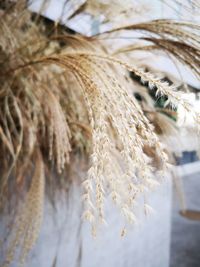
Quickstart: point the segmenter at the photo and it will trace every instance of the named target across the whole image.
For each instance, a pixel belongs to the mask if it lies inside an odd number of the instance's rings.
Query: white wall
[[[36,246],[32,253],[26,266],[30,267],[79,267],[77,266],[86,267],[169,267],[169,261],[170,230],[171,212],[171,184],[170,179],[166,179],[155,191],[150,193],[147,197],[148,204],[155,210],[152,214],[146,217],[144,215],[142,201],[138,204],[137,210],[138,224],[127,228],[127,234],[123,237],[120,236],[121,230],[124,225],[121,216],[112,204],[108,203],[106,210],[106,216],[108,225],[99,231],[95,240],[91,235],[90,228],[86,223],[81,221],[81,211],[82,213],[80,194],[77,186],[74,186],[67,200],[59,204],[57,212],[50,207],[47,202],[45,218],[42,228],[40,237]],[[53,266],[53,262],[55,257],[57,253],[57,264]]]

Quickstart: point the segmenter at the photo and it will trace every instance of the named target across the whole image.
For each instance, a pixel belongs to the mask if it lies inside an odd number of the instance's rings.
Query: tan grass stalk
[[[5,262],[4,267],[9,266],[11,262],[15,259],[15,255],[21,246],[19,256],[20,262],[23,264],[29,252],[35,243],[38,237],[38,235],[42,221],[43,214],[44,196],[45,181],[44,172],[44,167],[43,163],[42,158],[39,152],[37,152],[34,175],[33,175],[30,188],[26,196],[21,208],[19,209],[15,224],[12,230],[12,236],[11,234],[12,241],[10,242]]]

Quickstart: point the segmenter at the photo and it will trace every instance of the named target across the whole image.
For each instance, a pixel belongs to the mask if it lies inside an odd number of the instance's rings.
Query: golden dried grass
[[[181,104],[187,112],[192,112],[199,126],[199,115],[194,112],[191,107],[182,97],[181,92],[177,92],[176,87],[165,82],[148,71],[133,64],[128,64],[120,59],[109,55],[105,46],[96,41],[77,36],[69,35],[64,36],[60,35],[47,37],[43,24],[36,24],[31,20],[29,12],[25,11],[23,7],[23,1],[14,6],[0,18],[0,79],[1,83],[0,94],[0,146],[3,153],[1,160],[1,206],[6,206],[10,196],[10,184],[14,184],[14,188],[27,192],[25,197],[26,201],[17,218],[14,236],[11,242],[6,259],[7,267],[14,258],[16,246],[22,245],[22,250],[19,258],[23,262],[36,240],[40,228],[44,198],[45,180],[44,169],[56,169],[58,173],[65,171],[70,161],[70,156],[78,151],[86,156],[90,156],[90,164],[87,177],[83,179],[83,199],[85,207],[83,216],[89,220],[94,228],[100,221],[104,222],[104,200],[109,194],[128,222],[135,222],[135,217],[133,210],[134,202],[138,194],[147,190],[156,183],[154,177],[155,167],[164,170],[167,164],[167,155],[155,131],[154,127],[140,105],[132,95],[132,89],[130,80],[127,76],[128,71],[132,72],[142,80],[148,84],[149,88],[156,88],[157,96],[168,96],[168,102],[173,105]],[[143,30],[157,34],[160,38],[148,39],[158,47],[168,51],[180,58],[183,63],[189,65],[199,76],[199,29],[196,25],[165,21],[160,20],[122,28],[133,30]],[[31,162],[35,165],[35,171],[31,179],[31,185],[27,186],[27,174],[30,170]],[[22,16],[18,19],[19,11],[23,9]],[[190,33],[189,29],[194,29],[195,34]],[[185,47],[189,48],[189,53],[185,53]],[[66,45],[58,44],[62,40]],[[154,164],[155,158],[158,164]]]

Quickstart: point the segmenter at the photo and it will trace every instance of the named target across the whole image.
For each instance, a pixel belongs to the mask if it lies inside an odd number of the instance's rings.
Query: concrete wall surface
[[[170,179],[166,179],[152,192],[147,195],[147,201],[154,211],[148,216],[144,216],[142,200],[138,200],[138,205],[136,211],[138,223],[132,226],[127,226],[127,234],[122,238],[120,234],[123,227],[124,223],[120,214],[112,204],[108,202],[106,206],[106,217],[108,225],[99,230],[96,238],[92,238],[89,225],[81,220],[82,207],[81,206],[80,193],[76,185],[73,186],[67,200],[61,201],[55,211],[47,202],[45,210],[45,216],[39,239],[26,264],[27,267],[169,267],[170,228],[171,214],[171,183]],[[18,266],[14,263],[12,267]]]

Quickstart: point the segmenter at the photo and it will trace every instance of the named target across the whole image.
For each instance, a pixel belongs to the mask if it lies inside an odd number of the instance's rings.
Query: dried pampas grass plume
[[[56,98],[49,90],[46,95],[45,93],[44,96],[44,106],[47,110],[49,127],[48,126],[49,146],[49,159],[52,160],[54,156],[56,159],[56,166],[59,173],[61,173],[65,166],[65,163],[69,163],[69,154],[71,150],[70,140],[71,136],[69,126],[67,123],[61,107],[58,100]]]
[[[15,253],[21,248],[18,256],[21,263],[23,265],[29,252],[32,248],[36,241],[37,240],[42,221],[43,213],[45,184],[44,165],[39,151],[37,151],[36,159],[34,168],[35,168],[33,176],[31,182],[30,188],[21,207],[15,220],[14,227],[11,234],[11,242],[9,243],[9,247],[7,252],[6,261],[3,266],[8,267],[15,258]]]

